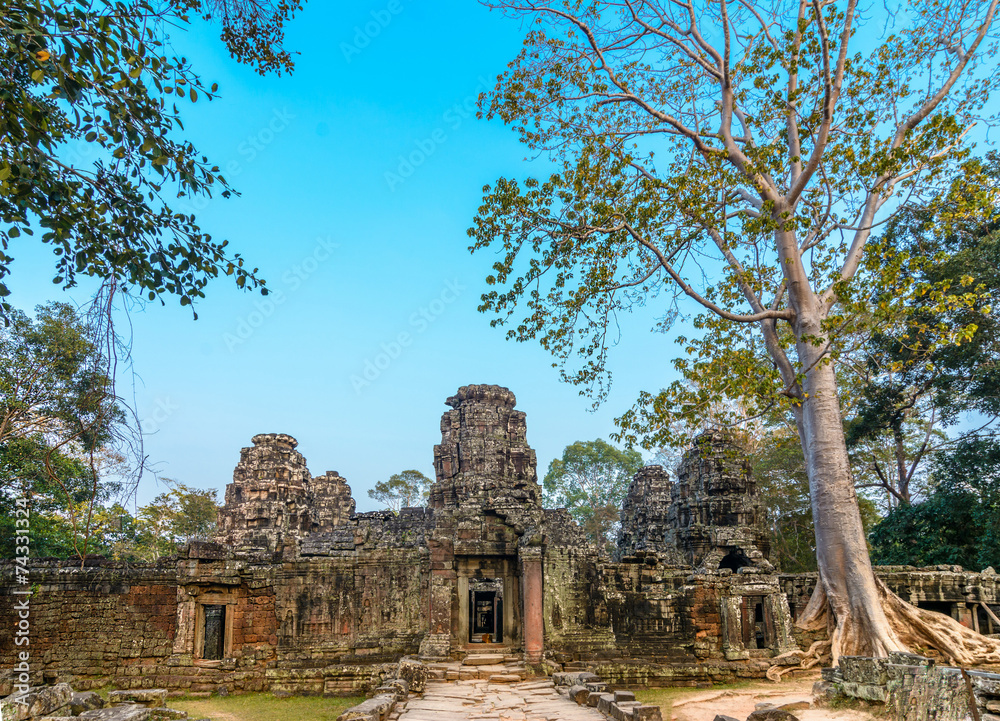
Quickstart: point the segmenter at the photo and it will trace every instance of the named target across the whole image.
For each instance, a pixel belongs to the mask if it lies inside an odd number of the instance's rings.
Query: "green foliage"
[[[189,24],[191,13],[216,17],[234,58],[253,64],[259,71],[291,69],[290,55],[281,48],[284,21],[301,6],[300,0],[249,2],[245,0],[183,0],[165,3],[133,0],[109,4],[87,0],[16,0],[5,4],[0,31],[0,298],[10,293],[4,282],[14,258],[6,253],[12,240],[29,235],[52,247],[56,257],[55,283],[70,288],[80,276],[91,276],[151,300],[173,294],[184,306],[203,296],[206,283],[221,273],[232,275],[240,288],[264,286],[254,271],[246,269],[242,258],[201,230],[193,216],[175,211],[167,201],[172,198],[217,192],[229,197],[232,189],[213,165],[177,133],[184,130],[177,102],[214,99],[218,88],[204,84],[185,59],[171,54],[168,31]],[[96,161],[80,163],[83,149]],[[2,302],[0,315],[11,311],[9,304]]]
[[[566,447],[561,458],[551,462],[542,483],[544,499],[547,506],[567,508],[574,519],[579,523],[591,542],[604,547],[612,546],[621,508],[631,479],[643,465],[641,454],[633,450],[620,450],[600,439],[584,442],[578,441]]]
[[[118,482],[108,480],[106,471],[122,463],[120,448],[126,416],[105,370],[107,366],[92,327],[69,304],[53,303],[37,307],[34,319],[12,308],[7,326],[0,328],[0,492],[9,500],[26,495],[30,500],[33,516],[33,532],[38,540],[33,552],[66,555],[70,547],[80,557],[90,552],[96,509],[120,489]],[[13,506],[7,504],[5,513],[13,513]],[[6,515],[4,523],[13,522]]]
[[[116,559],[139,561],[155,561],[162,557],[177,553],[182,546],[191,540],[209,540],[215,531],[218,509],[216,489],[197,489],[171,479],[164,479],[170,487],[170,492],[158,494],[150,504],[140,507],[134,516],[118,504],[102,510],[101,521],[106,529],[100,552]]]
[[[684,354],[673,363],[682,379],[659,391],[648,391],[619,419],[620,439],[649,447],[686,445],[676,430],[696,428],[715,400],[733,398],[752,417],[778,407],[795,413],[808,398],[807,379],[848,350],[859,324],[875,316],[868,291],[879,276],[857,277],[871,230],[887,219],[900,199],[934,190],[968,155],[963,136],[1000,80],[980,43],[994,19],[993,9],[951,13],[923,5],[898,16],[905,26],[886,30],[868,16],[846,11],[843,3],[805,4],[760,0],[735,7],[709,2],[647,2],[622,13],[614,2],[544,4],[499,0],[490,3],[532,22],[521,52],[480,105],[485,116],[509,123],[533,152],[547,155],[559,168],[546,178],[502,179],[487,188],[471,229],[472,249],[494,257],[480,308],[515,341],[537,340],[552,353],[565,378],[601,402],[610,382],[607,361],[618,315],[652,305],[667,331],[685,302],[696,304],[695,337],[677,339]],[[961,37],[968,62],[951,57],[943,37]],[[969,329],[958,328],[953,338],[966,338]]]
[[[994,439],[971,438],[964,440],[935,459],[932,475],[933,491],[921,502],[897,508],[871,531],[872,557],[876,563],[921,566],[940,564],[956,564],[971,570],[981,570],[989,566],[1000,569],[1000,444]]]
[[[425,503],[429,492],[431,481],[418,470],[407,470],[393,475],[387,480],[379,481],[374,488],[368,490],[369,497],[383,504],[394,513],[398,513],[402,508],[415,506],[419,503]]]
[[[1000,414],[1000,328],[992,311],[1000,301],[1000,193],[1000,156],[991,152],[985,160],[970,160],[946,191],[927,202],[906,205],[873,246],[866,275],[883,283],[873,286],[871,303],[883,320],[872,325],[847,367],[857,377],[844,379],[841,388],[850,388],[853,416],[845,428],[848,447],[877,478],[870,478],[868,485],[882,487],[894,497],[895,504],[911,502],[911,484],[935,449],[950,442],[940,430],[975,412],[988,427]]]

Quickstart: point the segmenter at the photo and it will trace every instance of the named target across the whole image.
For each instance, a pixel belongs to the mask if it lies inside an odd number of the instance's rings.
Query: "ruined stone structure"
[[[436,478],[427,507],[358,514],[347,482],[335,472],[313,477],[292,436],[261,433],[241,454],[219,515],[218,543],[191,543],[179,557],[140,567],[102,560],[80,563],[39,561],[32,568],[32,672],[82,687],[111,676],[119,686],[339,693],[365,689],[378,666],[411,654],[440,658],[487,650],[520,655],[533,666],[588,663],[605,679],[619,683],[688,683],[762,675],[774,657],[794,647],[791,623],[816,581],[808,575],[780,576],[770,563],[765,518],[745,463],[725,435],[700,436],[673,481],[664,469],[653,465],[636,474],[623,509],[618,559],[613,560],[591,545],[565,509],[543,509],[534,453],[527,441],[526,420],[509,389],[477,384],[459,388],[441,419],[442,440],[433,450]],[[891,572],[889,585],[927,603],[997,603],[996,576],[960,574],[946,584],[942,572],[925,584],[912,569]],[[0,664],[12,668],[15,650],[10,633],[0,636]],[[15,589],[11,564],[0,567],[6,597]],[[15,624],[11,605],[0,608],[0,624]]]
[[[279,551],[286,541],[291,541],[304,534],[325,532],[347,523],[356,508],[350,488],[334,470],[312,479],[302,454],[296,451],[297,441],[287,434],[272,434],[254,435],[252,447],[242,449],[240,460],[234,472],[233,482],[227,486],[224,506],[219,512],[218,529],[220,542],[241,550],[243,555],[261,555],[265,557]]]

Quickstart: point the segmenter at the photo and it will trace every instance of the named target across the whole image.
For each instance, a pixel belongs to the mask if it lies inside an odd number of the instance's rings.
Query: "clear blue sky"
[[[133,314],[137,407],[147,426],[146,451],[161,474],[195,486],[225,488],[242,448],[256,432],[286,432],[296,437],[314,475],[336,469],[349,480],[360,511],[378,508],[365,491],[392,473],[413,467],[433,477],[432,446],[440,441],[439,422],[445,399],[464,383],[494,383],[511,387],[528,418],[528,440],[538,453],[540,475],[569,442],[609,437],[615,417],[632,405],[640,389],[656,390],[672,378],[673,337],[651,332],[654,318],[626,318],[612,360],[616,380],[609,401],[595,414],[574,387],[561,383],[550,356],[536,345],[509,343],[476,309],[492,259],[469,254],[466,234],[485,185],[500,176],[544,174],[545,163],[524,161],[525,151],[508,128],[474,119],[474,100],[518,52],[523,29],[519,23],[472,2],[417,3],[411,0],[335,3],[311,1],[289,27],[287,47],[300,51],[293,76],[262,78],[231,60],[211,27],[200,26],[174,40],[208,82],[219,82],[222,98],[185,109],[187,136],[222,169],[241,197],[185,205],[216,238],[225,238],[260,271],[275,294],[266,300],[217,280],[197,307],[198,321],[177,304],[153,305]],[[14,249],[13,303],[22,308],[67,296],[52,284],[51,255],[27,241]],[[410,342],[387,364],[376,357],[406,332]],[[351,382],[378,360],[384,366],[366,387]],[[400,158],[422,149],[427,159],[400,173]],[[163,489],[147,478],[138,497],[142,504]],[[81,289],[69,295],[83,303],[88,295]]]

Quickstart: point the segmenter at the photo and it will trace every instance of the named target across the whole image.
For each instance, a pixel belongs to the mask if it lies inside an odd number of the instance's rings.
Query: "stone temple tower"
[[[354,502],[347,482],[334,471],[312,479],[304,458],[296,449],[297,440],[286,434],[270,433],[253,436],[253,447],[243,448],[233,476],[233,482],[227,486],[224,505],[219,511],[217,535],[218,541],[252,554],[267,555],[276,553],[287,543],[309,533],[330,530],[333,526],[345,523],[354,511]]]
[[[434,448],[434,462],[437,480],[431,490],[429,504],[432,508],[454,508],[473,505],[485,508],[516,508],[525,507],[541,508],[541,492],[537,480],[535,451],[528,445],[526,438],[526,417],[525,412],[514,410],[515,396],[509,389],[494,385],[471,385],[462,387],[444,402],[453,409],[445,412],[441,420],[442,442]]]

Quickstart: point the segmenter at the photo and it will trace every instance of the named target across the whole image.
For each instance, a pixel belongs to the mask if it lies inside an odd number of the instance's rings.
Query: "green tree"
[[[926,478],[925,468],[936,452],[952,446],[965,436],[993,433],[1000,410],[1000,328],[992,311],[1000,302],[1000,205],[996,204],[1000,157],[992,151],[984,161],[973,161],[965,172],[954,179],[946,191],[926,202],[909,204],[892,220],[877,244],[882,256],[900,260],[900,282],[938,289],[945,296],[956,298],[974,286],[977,295],[971,303],[954,302],[942,304],[931,292],[912,298],[910,311],[899,323],[874,329],[843,366],[855,375],[853,416],[847,426],[847,442],[857,469],[869,471],[862,485],[886,492],[888,508],[912,502],[913,484]],[[955,328],[974,328],[976,332],[960,344],[941,342]],[[897,289],[891,285],[877,290],[873,302],[890,302]],[[972,428],[950,436],[943,431],[965,419]],[[968,202],[979,195],[983,202]]]
[[[544,500],[547,506],[566,508],[582,528],[591,542],[605,548],[612,547],[623,501],[632,478],[643,466],[642,454],[634,450],[620,450],[600,439],[592,441],[578,441],[566,447],[561,458],[551,462],[542,483]]]
[[[922,566],[941,564],[955,564],[978,571],[990,566],[1000,569],[1000,442],[992,438],[966,438],[936,458],[931,476],[932,489],[927,498],[915,504],[898,507],[871,531],[872,559],[879,563]]]
[[[427,477],[417,470],[406,470],[391,476],[388,480],[379,481],[374,488],[368,490],[369,497],[383,504],[394,513],[398,513],[402,508],[415,506],[416,504],[426,502],[431,482]]]
[[[106,552],[118,559],[146,561],[156,561],[165,556],[176,554],[183,545],[193,540],[207,540],[213,535],[216,525],[218,506],[216,489],[197,489],[175,480],[163,479],[170,487],[169,491],[157,495],[152,502],[139,508],[134,516],[118,505],[107,509],[102,520],[106,526],[114,530],[105,544]]]
[[[481,306],[519,342],[536,338],[563,363],[563,376],[604,398],[607,391],[607,352],[618,315],[655,302],[669,321],[681,297],[698,306],[697,337],[678,339],[686,355],[674,363],[683,380],[658,393],[642,393],[636,406],[620,418],[620,439],[648,446],[679,445],[671,430],[678,417],[696,423],[702,411],[719,398],[740,399],[752,417],[781,404],[795,419],[809,481],[819,576],[816,594],[800,623],[830,629],[834,660],[843,654],[880,656],[918,646],[934,647],[959,664],[1000,658],[1000,642],[984,639],[946,618],[921,612],[890,593],[873,575],[846,446],[834,364],[859,323],[897,322],[909,299],[930,291],[941,305],[971,303],[974,292],[952,297],[917,284],[899,285],[891,303],[872,305],[868,288],[895,283],[899,265],[875,262],[866,251],[874,228],[891,216],[904,194],[927,194],[969,157],[965,137],[1000,78],[986,52],[998,3],[910,2],[891,25],[862,12],[856,0],[708,2],[703,0],[624,2],[559,0],[549,4],[499,0],[489,3],[531,23],[522,51],[481,104],[483,114],[511,124],[534,154],[548,154],[558,169],[543,180],[501,179],[487,189],[471,233],[474,251],[489,249],[494,265]],[[941,342],[968,339],[975,329],[955,327]]]
[[[119,482],[111,479],[109,471],[118,471],[131,439],[123,406],[114,394],[112,381],[106,370],[107,364],[91,328],[72,306],[59,302],[37,307],[34,319],[12,308],[7,326],[0,328],[0,487],[9,499],[23,494],[31,498],[40,524],[50,518],[52,531],[60,537],[48,552],[63,556],[60,544],[69,537],[77,556],[84,557],[90,550],[94,511],[119,489]],[[67,537],[63,532],[65,522],[72,531]]]
[[[78,276],[94,276],[110,287],[154,299],[174,294],[184,306],[203,296],[206,282],[222,273],[234,276],[239,288],[264,284],[238,255],[200,229],[193,215],[177,212],[168,199],[217,192],[227,197],[232,189],[214,166],[177,133],[184,128],[177,102],[214,99],[217,89],[202,82],[185,59],[172,54],[168,31],[188,25],[192,16],[203,15],[219,20],[223,38],[234,57],[263,71],[291,69],[291,57],[282,47],[284,21],[301,6],[300,0],[182,0],[160,3],[149,0],[128,0],[119,3],[15,0],[6,3],[0,22],[0,214],[0,298],[9,294],[5,281],[14,259],[6,252],[12,239],[35,235],[54,249],[56,260],[55,282],[67,288],[76,284]],[[80,162],[73,149],[88,145],[93,162]],[[4,301],[0,315],[12,310]]]

